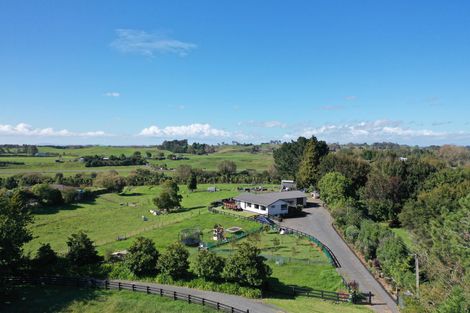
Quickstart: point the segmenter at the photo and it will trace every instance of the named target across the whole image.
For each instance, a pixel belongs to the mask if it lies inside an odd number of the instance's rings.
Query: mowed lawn
[[[117,291],[86,289],[82,289],[71,287],[21,287],[16,290],[15,299],[8,302],[0,302],[0,311],[6,313],[20,312],[63,313],[140,313],[174,313],[193,312],[197,313],[210,312],[216,311],[196,304],[189,304],[183,301],[176,301],[166,298],[162,298],[156,295],[146,295],[148,294],[126,291]]]
[[[285,289],[287,285],[291,285],[303,288],[308,288],[335,291],[345,290],[341,277],[331,265],[326,257],[323,253],[316,245],[312,245],[307,239],[291,235],[281,235],[276,232],[261,232],[259,236],[251,236],[236,243],[248,241],[254,244],[260,249],[262,254],[269,260],[268,263],[271,267],[273,271],[272,278],[270,282],[272,289],[281,290]],[[229,255],[236,247],[228,244],[214,249],[217,252],[222,255]],[[276,240],[280,245],[275,245]]]
[[[26,251],[35,252],[41,243],[49,243],[58,252],[63,253],[67,251],[66,241],[70,234],[81,230],[86,232],[98,247],[101,254],[106,251],[127,248],[136,236],[141,235],[154,239],[157,246],[161,248],[178,239],[179,232],[186,228],[199,228],[204,234],[203,240],[211,240],[210,232],[215,224],[218,223],[225,227],[238,226],[246,230],[251,230],[260,226],[256,223],[217,214],[212,214],[207,211],[207,205],[212,201],[238,194],[237,185],[221,184],[216,186],[222,191],[212,193],[206,192],[208,185],[200,185],[198,191],[190,193],[185,186],[181,186],[183,212],[156,216],[149,213],[149,209],[155,209],[152,199],[161,192],[159,186],[127,187],[122,194],[106,194],[99,196],[93,203],[78,204],[42,209],[43,213],[34,215],[34,222],[31,227],[34,239],[24,247]],[[128,237],[128,240],[117,241],[117,237]],[[147,221],[142,220],[142,216],[146,217]]]

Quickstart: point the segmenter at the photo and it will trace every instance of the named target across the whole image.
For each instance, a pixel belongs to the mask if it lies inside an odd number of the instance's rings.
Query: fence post
[[[150,292],[150,287],[148,286],[146,286],[146,293],[149,294]]]
[[[321,290],[321,297],[323,300],[324,296],[324,292],[325,291]]]
[[[106,279],[105,282],[105,290],[108,290],[109,288],[109,280]]]
[[[217,302],[217,309],[219,312],[220,308],[220,304],[221,303]]]
[[[132,284],[132,291],[135,291],[135,286],[136,285]]]
[[[372,304],[372,295],[371,291],[369,291],[368,296],[369,304]]]
[[[188,303],[191,303],[191,296],[192,295],[188,294]]]
[[[177,300],[177,294],[176,296],[177,292],[175,290],[173,293],[173,300]]]
[[[163,294],[163,289],[160,288],[160,295],[162,298]]]
[[[202,298],[202,306],[205,306],[205,298]]]
[[[120,292],[121,288],[121,282],[118,282],[118,289]]]

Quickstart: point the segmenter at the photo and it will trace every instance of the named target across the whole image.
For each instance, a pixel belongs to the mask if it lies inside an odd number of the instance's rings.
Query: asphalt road
[[[385,313],[395,313],[399,312],[398,308],[393,299],[385,292],[381,286],[367,270],[357,257],[351,251],[334,229],[332,225],[333,220],[329,212],[316,201],[317,206],[304,209],[307,214],[303,217],[285,219],[281,224],[291,228],[299,230],[316,237],[330,248],[337,258],[341,265],[338,271],[348,282],[354,280],[359,283],[359,287],[361,291],[370,291],[375,295],[372,299],[373,304],[372,307],[376,312]]]
[[[189,288],[169,285],[158,284],[154,283],[136,282],[121,280],[112,280],[114,281],[119,282],[133,283],[146,286],[151,286],[157,288],[162,288],[171,291],[175,291],[187,294],[194,296],[202,297],[206,299],[211,300],[244,310],[249,309],[250,312],[257,313],[280,313],[285,312],[272,305],[266,304],[261,302],[261,300],[250,299],[238,296],[222,293]]]

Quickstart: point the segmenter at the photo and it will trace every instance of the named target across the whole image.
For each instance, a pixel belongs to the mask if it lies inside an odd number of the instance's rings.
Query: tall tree
[[[146,238],[142,237],[138,237],[128,250],[129,252],[127,256],[125,262],[130,271],[139,276],[151,275],[156,273],[156,268],[159,255],[154,243],[151,239]]]
[[[98,254],[94,245],[93,241],[88,237],[86,233],[81,231],[73,234],[67,239],[67,245],[69,249],[66,255],[66,257],[70,264],[74,266],[78,266],[95,264],[101,261],[102,259]]]
[[[319,165],[322,158],[327,155],[329,150],[326,142],[317,140],[313,135],[312,138],[308,140],[300,164],[297,177],[297,182],[299,187],[307,188],[311,186],[316,187],[319,179]]]
[[[188,191],[189,189],[192,192],[197,189],[197,178],[195,174],[193,172],[187,182]]]
[[[303,156],[305,147],[308,140],[304,137],[299,137],[296,141],[284,142],[279,148],[274,150],[273,155],[275,163],[275,166],[280,177],[286,179],[295,179],[297,175],[299,164]]]
[[[162,190],[158,196],[153,200],[155,204],[159,210],[163,210],[172,211],[180,208],[180,203],[183,197],[179,193],[179,188],[177,184],[172,180],[167,180],[162,186]]]
[[[32,236],[28,226],[32,221],[32,216],[28,208],[29,194],[21,190],[16,190],[10,198],[5,194],[0,197],[0,276],[9,273],[15,269],[22,256],[22,246],[31,240]]]

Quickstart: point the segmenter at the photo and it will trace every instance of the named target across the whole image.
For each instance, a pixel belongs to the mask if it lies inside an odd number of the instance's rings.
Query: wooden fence
[[[339,302],[352,302],[352,294],[348,293],[345,293],[329,291],[312,289],[307,289],[294,286],[286,286],[288,287],[281,290],[278,289],[272,290],[283,294],[295,296],[303,296],[317,298]],[[358,304],[372,304],[372,298],[373,294],[370,292],[366,293],[359,293],[355,303]]]
[[[20,285],[24,284],[41,285],[64,286],[83,287],[90,288],[122,290],[127,290],[135,292],[140,292],[153,295],[157,295],[175,300],[181,300],[193,304],[197,304],[215,309],[219,311],[234,313],[249,313],[249,309],[244,310],[227,305],[220,302],[185,293],[163,289],[146,285],[109,280],[101,280],[90,278],[60,277],[52,276],[44,276],[40,277],[11,277],[6,279],[5,283],[9,283],[11,285]]]

